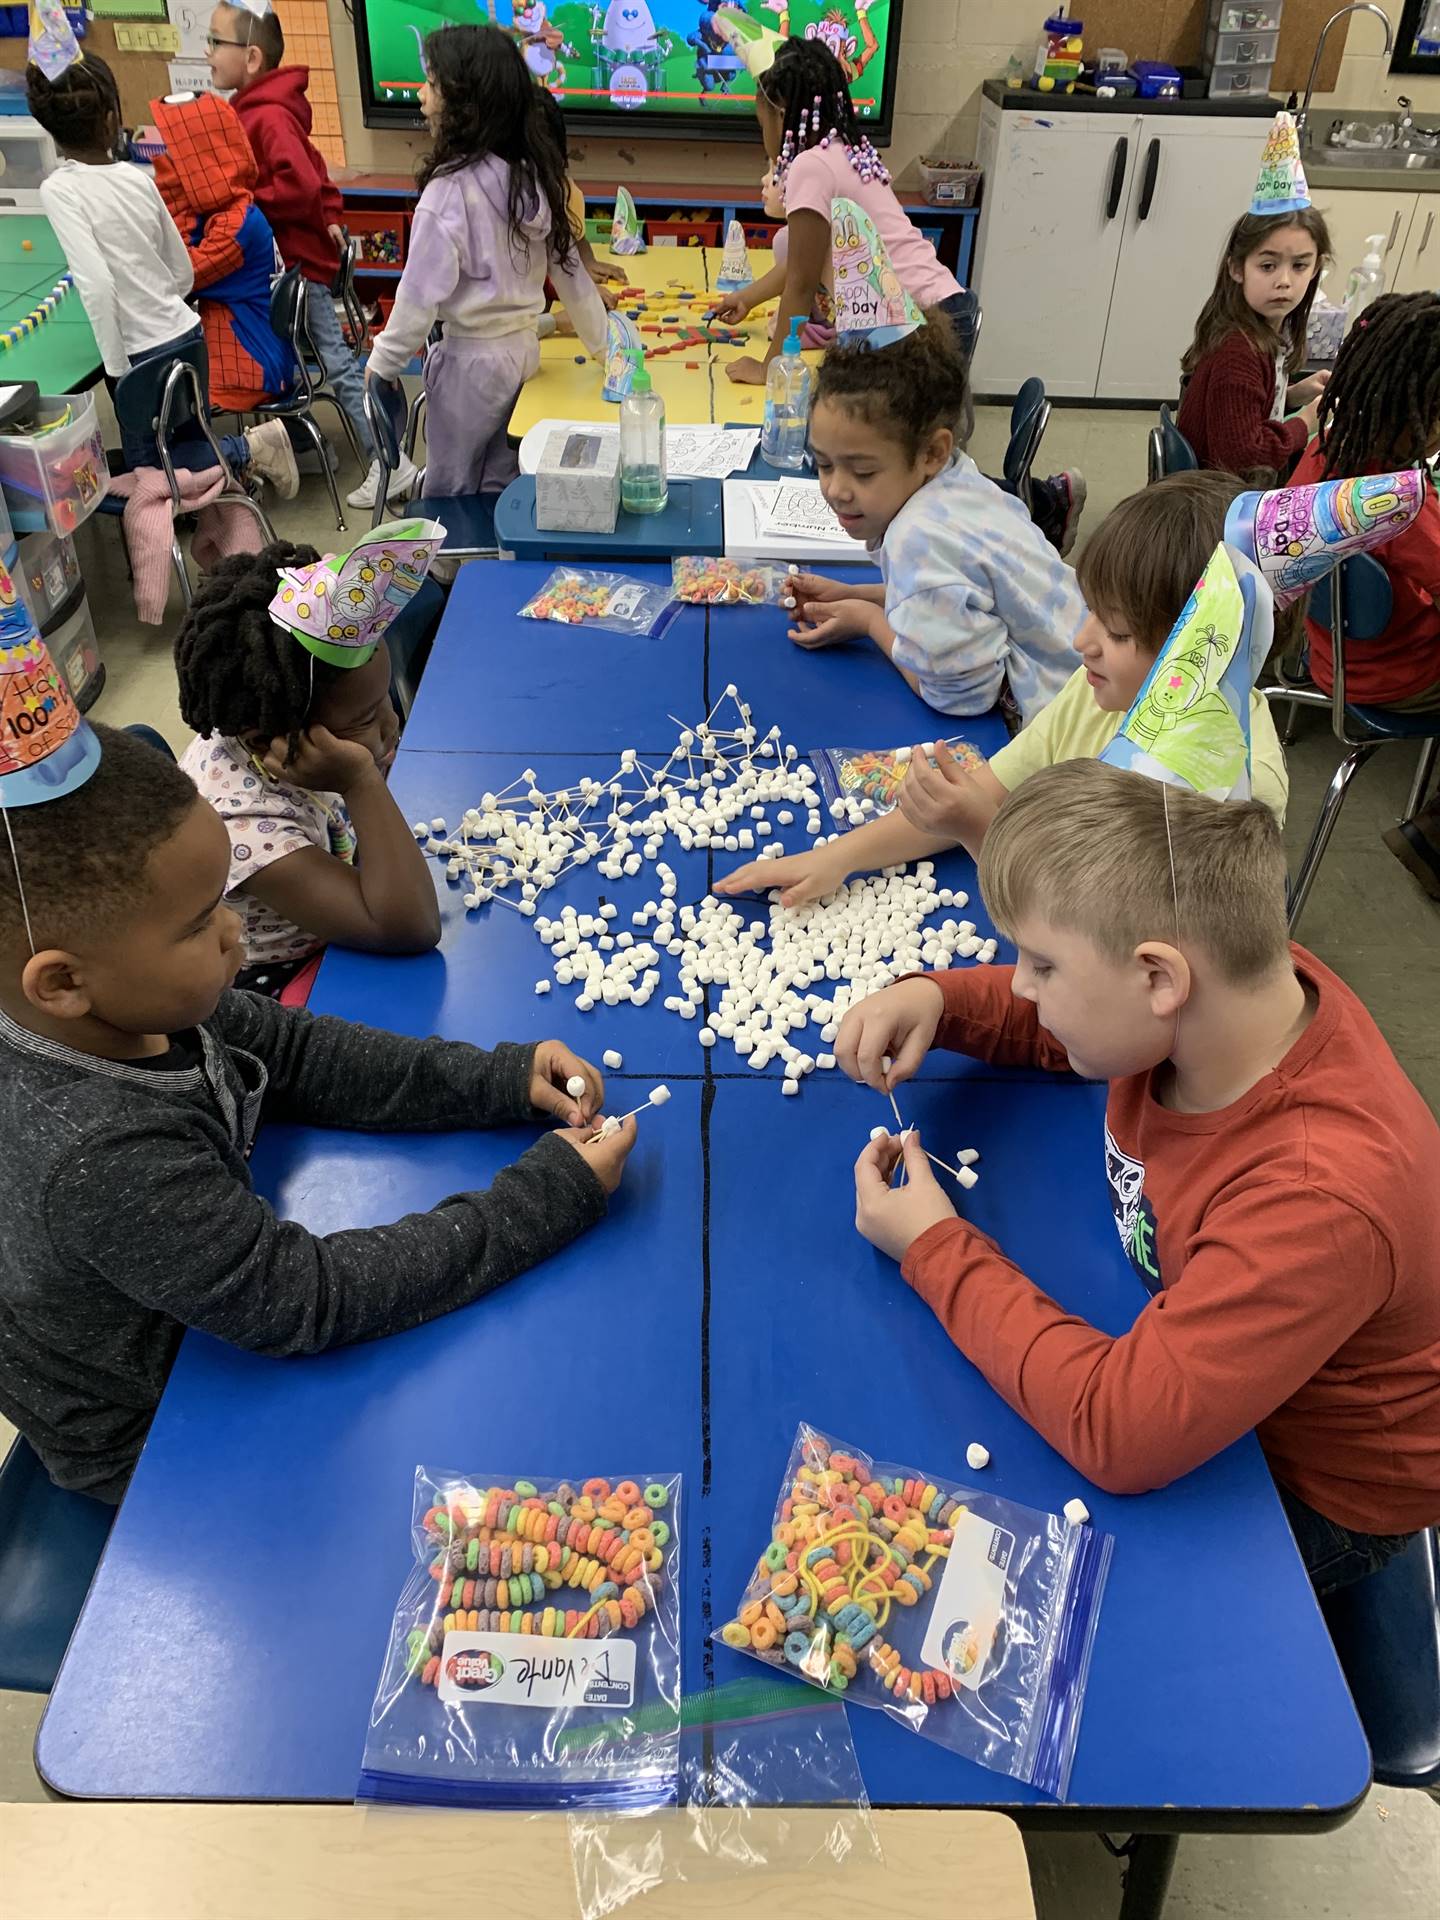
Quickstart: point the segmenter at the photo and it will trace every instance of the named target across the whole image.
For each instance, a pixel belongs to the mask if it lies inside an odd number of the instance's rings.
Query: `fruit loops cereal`
[[[676,556],[672,563],[672,584],[676,597],[685,604],[744,605],[781,604],[788,575],[785,567],[761,563],[748,564],[720,556]]]
[[[994,1769],[1063,1797],[1068,1782],[1093,1637],[1113,1544],[1111,1536],[864,1455],[802,1424],[790,1455],[769,1538],[735,1614],[715,1637],[855,1704],[879,1707],[920,1734]]]
[[[639,635],[658,635],[678,610],[678,603],[668,586],[613,573],[558,566],[540,589],[520,610],[522,617],[586,625],[604,630]]]

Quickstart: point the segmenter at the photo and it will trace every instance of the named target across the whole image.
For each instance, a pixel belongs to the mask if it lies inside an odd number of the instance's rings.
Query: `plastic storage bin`
[[[58,152],[50,136],[31,117],[0,117],[0,209],[40,211],[39,190],[42,180],[58,166]]]
[[[1278,47],[1279,30],[1262,31],[1213,32],[1206,35],[1205,62],[1208,67],[1273,65]]]
[[[648,243],[654,247],[687,246],[720,247],[722,241],[722,230],[720,221],[687,220],[683,219],[661,220],[652,219],[645,222]]]
[[[81,711],[88,710],[102,690],[105,676],[93,620],[83,586],[78,586],[71,602],[62,610],[63,616],[44,637],[52,658],[65,677],[71,693]]]
[[[1211,73],[1208,94],[1212,98],[1265,95],[1269,92],[1272,67],[1268,62],[1261,65],[1216,66]]]
[[[1284,0],[1224,0],[1212,0],[1206,30],[1223,34],[1238,32],[1249,33],[1272,31],[1280,26]]]
[[[921,157],[918,161],[922,192],[927,203],[934,206],[967,207],[975,205],[978,199],[983,175],[982,169],[973,163]]]
[[[393,212],[358,211],[346,208],[341,221],[357,244],[357,267],[362,270],[368,268],[401,268],[405,260],[407,225],[407,214],[400,208]]]
[[[20,540],[18,550],[18,584],[20,592],[37,626],[43,634],[72,596],[81,579],[81,569],[73,540],[47,531],[28,534]]]
[[[17,533],[48,529],[67,536],[96,510],[109,488],[109,478],[93,395],[41,396],[38,405],[41,420],[63,418],[65,423],[38,435],[0,434],[0,480],[9,514]]]

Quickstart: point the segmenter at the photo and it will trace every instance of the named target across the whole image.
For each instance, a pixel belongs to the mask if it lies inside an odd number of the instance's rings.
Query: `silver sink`
[[[1357,148],[1327,144],[1310,150],[1306,157],[1310,164],[1331,166],[1339,168],[1384,171],[1398,171],[1435,170],[1440,167],[1440,152],[1367,147]]]

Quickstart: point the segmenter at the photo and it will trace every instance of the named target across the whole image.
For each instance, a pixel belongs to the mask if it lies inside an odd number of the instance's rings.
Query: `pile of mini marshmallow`
[[[494,901],[534,920],[538,938],[550,951],[555,985],[572,989],[580,1012],[627,1003],[643,1007],[661,985],[662,954],[677,961],[678,989],[663,998],[665,1008],[695,1025],[700,1047],[727,1044],[755,1070],[781,1062],[783,1094],[796,1095],[806,1074],[836,1066],[830,1046],[849,1007],[909,972],[948,967],[957,957],[990,963],[997,943],[979,938],[973,921],[948,918],[932,929],[924,924],[935,912],[967,905],[967,894],[936,886],[931,861],[851,881],[824,901],[791,909],[771,898],[767,918],[749,919],[733,902],[711,895],[677,907],[678,877],[659,855],[671,836],[682,849],[707,848],[769,860],[786,851],[772,828],[791,826],[800,807],[814,847],[825,844],[817,776],[773,726],[763,739],[732,683],[702,722],[680,728],[676,747],[658,768],[627,748],[608,781],[585,776],[568,788],[543,793],[531,767],[500,793],[485,793],[452,836],[443,818],[413,828],[473,912]],[[575,868],[589,865],[605,881],[634,875],[653,862],[660,893],[630,915],[631,927],[617,931],[620,909],[606,901],[592,915],[567,905],[555,919],[538,913],[540,898]],[[873,801],[837,797],[828,807],[834,822],[855,826],[875,812]],[[818,1046],[798,1043],[806,1028],[818,1029]],[[707,987],[719,995],[709,1015],[702,1018]],[[715,724],[728,705],[734,726]],[[535,993],[549,993],[552,980],[540,978]]]

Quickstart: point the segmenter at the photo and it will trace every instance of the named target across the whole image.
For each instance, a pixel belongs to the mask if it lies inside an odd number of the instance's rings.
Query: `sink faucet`
[[[1368,0],[1358,0],[1357,4],[1342,6],[1326,22],[1319,35],[1301,106],[1297,116],[1297,140],[1302,140],[1309,114],[1312,96],[1329,32],[1340,20],[1353,13],[1361,11],[1369,12],[1379,19],[1385,31],[1385,53],[1393,52],[1393,35],[1389,19],[1381,7]]]
[[[1403,145],[1405,136],[1413,130],[1414,124],[1411,99],[1403,95],[1398,95],[1396,101],[1397,110],[1394,121],[1396,144]]]

